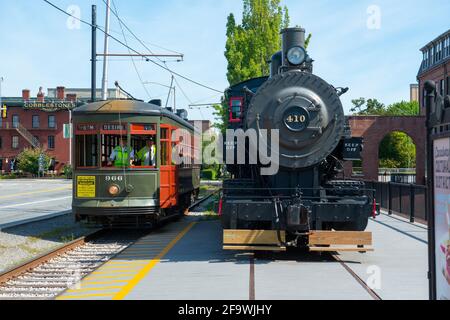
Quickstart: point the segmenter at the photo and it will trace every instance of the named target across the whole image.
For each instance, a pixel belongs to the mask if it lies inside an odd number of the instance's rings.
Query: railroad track
[[[86,236],[82,237],[10,270],[0,275],[0,300],[24,299],[29,300],[45,300],[54,298],[63,292],[79,283],[82,279],[119,254],[146,234],[152,230],[137,230],[107,230],[103,229]],[[198,206],[221,190],[217,190],[209,194],[192,204],[188,209],[191,210]]]
[[[336,261],[341,264],[341,265],[367,292],[374,300],[382,300],[382,298],[365,282],[362,278],[357,275],[357,273],[352,270],[350,266],[348,266],[342,259],[341,260],[337,254],[331,254],[331,257]]]

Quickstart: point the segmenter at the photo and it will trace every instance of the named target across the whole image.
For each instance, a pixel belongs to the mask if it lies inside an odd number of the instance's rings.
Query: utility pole
[[[91,102],[95,102],[96,100],[96,61],[97,57],[96,46],[96,33],[97,27],[96,20],[97,10],[96,5],[92,5],[92,36],[91,61]]]
[[[4,78],[2,77],[0,77],[0,111],[4,110],[3,109],[2,98],[2,83],[4,80]]]
[[[108,98],[108,60],[109,38],[109,28],[110,22],[109,24],[110,16],[110,0],[106,0],[106,14],[105,27],[104,48],[103,73],[102,84],[102,100],[107,100]]]

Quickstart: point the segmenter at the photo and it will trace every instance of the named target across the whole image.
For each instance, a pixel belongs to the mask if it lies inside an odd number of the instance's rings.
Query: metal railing
[[[367,188],[375,189],[376,199],[378,203],[380,203],[381,208],[385,209],[389,214],[396,214],[408,218],[411,222],[415,222],[417,220],[421,222],[428,222],[427,201],[427,187],[425,186],[413,184],[406,184],[387,182],[388,183],[371,181],[365,181]]]

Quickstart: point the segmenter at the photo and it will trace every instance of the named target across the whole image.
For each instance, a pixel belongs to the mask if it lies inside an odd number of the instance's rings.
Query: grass
[[[38,255],[42,250],[37,249],[30,246],[26,244],[21,244],[17,246],[17,247],[31,255]]]

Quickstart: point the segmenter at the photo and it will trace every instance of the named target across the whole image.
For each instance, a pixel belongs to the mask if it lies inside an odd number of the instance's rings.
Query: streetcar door
[[[161,163],[160,168],[160,204],[161,208],[169,208],[173,206],[177,205],[177,192],[176,171],[176,167],[172,161],[172,132],[174,128],[168,125],[161,125],[160,140],[160,159]]]

